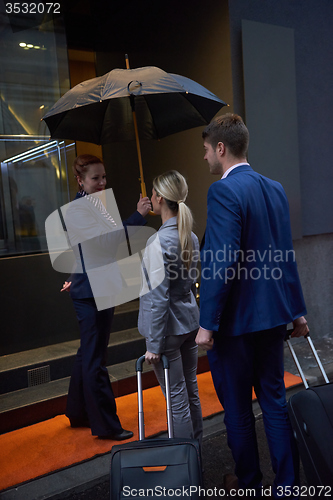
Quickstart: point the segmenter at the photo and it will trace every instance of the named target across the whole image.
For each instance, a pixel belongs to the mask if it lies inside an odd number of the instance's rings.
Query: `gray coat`
[[[197,236],[192,232],[194,257],[189,272],[181,259],[181,253],[177,223],[177,217],[172,217],[163,224],[155,235],[148,240],[143,260],[145,277],[149,277],[147,281],[143,279],[147,286],[143,287],[140,299],[138,326],[139,332],[146,338],[148,350],[156,354],[163,352],[165,337],[171,335],[181,335],[196,330],[199,326],[199,311],[192,288],[197,277],[197,261],[199,257],[199,244]],[[159,274],[160,278],[158,286],[153,285],[154,277]]]

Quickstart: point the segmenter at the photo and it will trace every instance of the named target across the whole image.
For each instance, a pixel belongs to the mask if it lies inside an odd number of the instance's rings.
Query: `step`
[[[22,389],[38,383],[50,380],[51,381],[70,376],[74,360],[80,341],[78,339],[47,346],[0,357],[0,394]],[[136,328],[137,324],[139,301],[135,300],[130,302],[116,307],[112,325],[108,354],[108,364],[119,363],[128,359],[128,352],[134,349],[135,354],[140,349],[135,343],[143,344],[142,338],[138,333]],[[130,345],[121,347],[120,344],[130,342]]]
[[[0,434],[40,422],[54,417],[65,412],[68,388],[70,377],[66,377],[61,379],[0,395]],[[137,385],[135,369],[136,358],[127,361],[109,366],[108,369],[115,397],[119,397],[124,395],[133,393],[137,391]],[[146,365],[142,375],[142,384],[144,389],[158,385],[153,369],[151,365]],[[208,363],[206,352],[199,349],[198,374],[208,370]],[[143,355],[144,349],[139,355]]]
[[[0,394],[11,392],[33,386],[43,382],[53,381],[70,376],[77,350],[81,341],[79,339],[71,341],[65,342],[31,350],[0,357]],[[141,355],[145,348],[145,341],[136,328],[131,328],[126,330],[114,331],[110,334],[110,339],[108,347],[108,354],[107,365],[118,364]]]
[[[74,360],[81,340],[77,339],[61,343],[0,357],[0,433],[7,432],[48,419],[65,412],[69,382]],[[145,352],[145,341],[136,328],[139,302],[135,301],[116,307],[108,348],[107,365],[114,393],[116,397],[136,392],[137,386],[135,367],[135,360]],[[147,365],[144,369],[142,380],[144,388],[155,386],[157,382],[152,367]],[[202,372],[208,369],[207,357],[205,352],[201,350],[198,370]]]

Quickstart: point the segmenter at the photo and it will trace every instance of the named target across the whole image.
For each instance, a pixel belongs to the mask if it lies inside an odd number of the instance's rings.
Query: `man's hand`
[[[197,334],[195,341],[197,344],[199,346],[206,350],[211,350],[213,347],[214,341],[212,337],[213,337],[213,331],[206,330],[200,327]]]
[[[158,364],[160,360],[160,354],[150,353],[152,352],[146,351],[145,356],[145,360],[147,363],[148,364]]]
[[[294,329],[291,335],[292,339],[294,337],[298,337],[305,336],[309,333],[309,329],[307,325],[307,321],[304,316],[302,316],[293,321],[293,327]]]

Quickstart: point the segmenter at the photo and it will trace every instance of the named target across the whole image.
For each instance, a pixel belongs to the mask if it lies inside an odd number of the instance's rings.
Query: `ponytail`
[[[193,254],[193,249],[192,238],[191,234],[193,225],[193,218],[192,213],[188,206],[184,202],[180,202],[178,205],[177,223],[182,254],[182,260],[189,271],[192,260]]]

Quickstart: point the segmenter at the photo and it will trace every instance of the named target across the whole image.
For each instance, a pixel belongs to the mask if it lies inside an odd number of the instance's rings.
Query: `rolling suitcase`
[[[290,340],[286,339],[289,348],[303,382],[306,390],[302,390],[291,397],[288,402],[288,409],[289,415],[296,439],[308,486],[333,487],[333,384],[329,382],[326,374],[315,348],[309,335],[306,337],[318,365],[325,380],[325,384],[313,387],[309,387]]]
[[[165,379],[167,411],[168,438],[145,439],[143,404],[142,377],[142,369],[145,356],[140,357],[136,363],[138,390],[139,441],[132,442],[113,446],[111,451],[110,496],[111,500],[129,499],[149,496],[150,500],[168,496],[198,499],[201,493],[202,479],[201,459],[198,441],[193,439],[179,438],[174,438],[170,397],[169,372],[169,361],[163,354],[161,360],[163,364]]]

